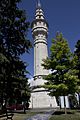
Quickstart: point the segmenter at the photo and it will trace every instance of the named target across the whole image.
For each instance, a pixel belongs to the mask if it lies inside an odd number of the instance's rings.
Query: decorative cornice
[[[49,28],[49,26],[46,20],[44,19],[37,19],[33,20],[33,21],[31,25],[31,28],[33,28],[33,24],[40,21],[41,23],[41,21],[46,23],[48,28]]]

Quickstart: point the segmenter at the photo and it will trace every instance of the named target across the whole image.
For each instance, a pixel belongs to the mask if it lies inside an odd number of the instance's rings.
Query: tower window
[[[41,18],[41,16],[38,17]]]

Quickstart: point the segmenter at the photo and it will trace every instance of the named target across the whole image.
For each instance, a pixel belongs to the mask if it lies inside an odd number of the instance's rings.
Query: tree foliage
[[[70,49],[66,40],[61,33],[57,33],[56,35],[56,39],[53,39],[52,41],[52,45],[50,49],[50,57],[47,57],[49,58],[43,60],[44,63],[42,64],[44,68],[51,71],[48,75],[44,76],[44,79],[47,80],[47,81],[43,87],[44,87],[49,90],[49,95],[54,96],[56,96],[56,100],[59,96],[63,96],[64,98],[64,103],[65,115],[66,113],[66,109],[65,96],[69,95],[67,94],[71,94],[74,95],[76,91],[77,92],[79,87],[78,86],[78,78],[76,74],[77,74],[77,70],[75,68],[76,64],[77,56],[73,56],[73,55],[70,50]]]
[[[21,92],[26,91],[26,92],[30,91],[26,89],[30,88],[29,87],[27,80],[26,73],[26,68],[27,64],[26,64],[21,60],[20,56],[26,52],[29,52],[29,50],[31,47],[31,43],[27,38],[27,34],[29,26],[29,21],[28,23],[24,11],[19,9],[18,7],[18,3],[22,0],[13,0],[15,1],[9,0],[0,0],[0,96],[2,104],[4,98],[7,99],[13,98],[15,94],[15,92],[18,88]]]
[[[78,40],[75,47],[76,47],[76,49],[74,53],[77,55],[78,59],[76,67],[78,71],[78,77],[80,80],[80,40]]]
[[[43,77],[47,80],[47,81],[45,85],[43,86],[46,88],[50,91],[50,95],[53,96],[65,96],[69,94],[74,94],[78,89],[77,83],[78,81],[77,74],[76,76],[77,70],[75,68],[77,57],[72,54],[69,47],[67,42],[61,33],[57,33],[56,36],[56,38],[52,40],[52,45],[50,49],[50,57],[47,57],[49,58],[43,60],[44,63],[42,64],[44,67],[46,69],[52,71],[46,76]]]

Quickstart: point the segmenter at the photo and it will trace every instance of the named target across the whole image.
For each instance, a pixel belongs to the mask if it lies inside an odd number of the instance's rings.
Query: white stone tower
[[[32,34],[34,41],[34,80],[32,86],[33,87],[35,88],[32,93],[31,96],[31,102],[30,107],[35,108],[42,108],[53,107],[57,107],[57,105],[55,97],[50,97],[48,94],[48,90],[47,92],[44,88],[40,88],[37,86],[43,85],[45,84],[43,83],[47,81],[43,80],[43,75],[47,75],[49,72],[43,68],[43,66],[41,65],[43,61],[42,60],[47,58],[45,57],[48,57],[47,43],[48,29],[48,24],[45,19],[43,11],[41,5],[40,0],[37,0],[36,6],[36,10],[35,17],[33,21],[31,26],[32,30]]]
[[[42,68],[44,67],[41,66],[42,60],[42,59],[46,59],[44,58],[48,57],[47,44],[47,40],[48,28],[48,24],[45,19],[44,16],[42,8],[41,10],[41,5],[39,0],[38,3],[36,5],[36,11],[35,18],[32,23],[32,33],[34,41],[34,75],[35,79],[43,75],[45,75],[49,72]]]

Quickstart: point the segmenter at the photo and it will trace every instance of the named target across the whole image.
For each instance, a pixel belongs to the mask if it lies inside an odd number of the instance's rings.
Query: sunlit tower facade
[[[47,90],[43,88],[39,88],[39,86],[44,85],[45,81],[46,82],[43,78],[43,76],[48,74],[49,72],[49,71],[44,69],[42,65],[43,61],[44,58],[45,60],[48,56],[47,42],[48,32],[48,24],[45,18],[44,13],[42,9],[40,0],[36,0],[36,8],[35,17],[33,21],[32,22],[31,26],[32,30],[32,34],[34,42],[34,79],[32,87],[35,88],[31,94],[31,102],[30,107],[35,108],[42,108],[53,107],[57,107],[57,105],[55,97],[51,97],[48,95],[48,91]]]

